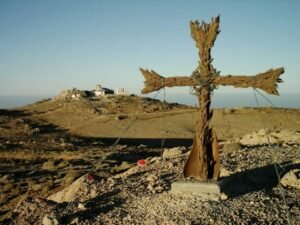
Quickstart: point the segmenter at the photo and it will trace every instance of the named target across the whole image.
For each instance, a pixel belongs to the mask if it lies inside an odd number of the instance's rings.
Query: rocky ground
[[[172,182],[182,179],[182,167],[189,151],[184,147],[172,149],[173,154],[165,157],[155,156],[150,157],[144,156],[145,162],[141,161],[123,172],[109,175],[97,170],[87,173],[58,193],[51,195],[48,199],[37,197],[27,197],[17,205],[12,215],[6,224],[288,224],[288,217],[292,225],[297,223],[300,218],[300,206],[299,202],[300,188],[288,186],[284,187],[279,184],[273,165],[274,160],[278,162],[278,169],[281,176],[293,169],[300,168],[300,161],[294,159],[299,156],[300,150],[299,146],[274,146],[270,148],[265,146],[250,148],[244,147],[230,151],[221,151],[222,170],[220,184],[223,193],[220,198],[203,197],[199,195],[184,193],[179,194],[170,192],[170,186]],[[124,146],[115,146],[125,153],[134,155],[140,151],[154,151],[143,146],[131,148]],[[129,164],[126,160],[120,164]]]
[[[161,149],[159,139],[157,144],[147,145],[125,142],[114,143],[116,138],[109,140],[85,136],[80,136],[35,115],[46,115],[38,111],[32,116],[33,110],[0,110],[0,224],[170,224],[290,224],[299,224],[300,218],[300,157],[300,146],[299,131],[278,128],[270,130],[259,129],[243,136],[220,143],[221,175],[219,183],[222,192],[220,196],[203,196],[187,193],[174,193],[170,191],[172,182],[183,179],[182,169],[190,149],[190,143],[169,143]],[[275,172],[274,162],[278,167],[279,180]]]

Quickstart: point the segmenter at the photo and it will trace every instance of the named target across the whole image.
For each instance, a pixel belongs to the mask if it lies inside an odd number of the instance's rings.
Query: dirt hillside
[[[294,225],[299,221],[300,171],[299,109],[262,109],[244,108],[215,110],[212,124],[220,139],[227,142],[220,142],[221,180],[224,185],[221,199],[208,199],[191,194],[175,195],[170,192],[172,182],[183,179],[182,168],[189,153],[197,114],[196,109],[183,105],[164,103],[155,100],[133,96],[121,96],[95,99],[79,98],[59,98],[44,100],[31,105],[13,110],[0,110],[0,224],[159,224],[287,224],[289,219]],[[271,147],[266,146],[266,131],[264,127],[269,128],[272,133]],[[279,175],[284,187],[280,183],[274,170],[274,161],[278,164]],[[286,201],[285,205],[281,194],[283,189]],[[244,135],[240,141],[233,140]],[[160,146],[165,138],[164,147]]]
[[[197,109],[183,105],[175,104],[163,103],[157,100],[135,96],[111,96],[113,97],[91,98],[62,99],[58,98],[44,101],[21,108],[30,115],[30,119],[43,123],[47,122],[60,128],[68,130],[70,133],[85,137],[117,137],[121,136],[125,138],[186,138],[190,139],[193,137],[195,125],[197,117]],[[212,127],[216,130],[219,140],[235,139],[253,131],[257,131],[263,128],[272,129],[290,129],[295,131],[300,129],[300,109],[268,108],[231,108],[227,109],[217,109],[213,110]]]

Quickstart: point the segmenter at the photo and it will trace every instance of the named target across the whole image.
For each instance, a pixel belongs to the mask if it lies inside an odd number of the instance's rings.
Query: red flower
[[[89,173],[88,175],[87,173],[86,179],[89,181],[94,181],[94,176],[93,175]]]
[[[145,166],[146,165],[146,161],[143,159],[139,160],[137,162],[138,167],[139,166]]]

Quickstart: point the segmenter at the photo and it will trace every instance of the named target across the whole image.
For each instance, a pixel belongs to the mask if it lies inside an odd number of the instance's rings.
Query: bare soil
[[[66,187],[79,177],[90,172],[97,175],[108,187],[111,178],[135,166],[139,159],[149,159],[162,156],[161,141],[165,139],[165,147],[184,146],[188,148],[191,144],[197,115],[196,109],[183,105],[163,103],[155,100],[132,96],[126,97],[112,97],[104,99],[90,99],[47,100],[13,110],[0,110],[0,222],[14,224],[19,218],[13,211],[21,201],[29,197],[38,198],[44,198]],[[152,174],[145,172],[138,173],[132,177],[132,186],[117,179],[116,184],[99,197],[98,201],[102,203],[106,199],[119,199],[120,197],[116,192],[121,193],[121,201],[129,202],[122,204],[117,201],[107,208],[98,208],[98,212],[93,212],[94,218],[88,218],[79,215],[79,224],[102,224],[101,220],[113,224],[146,224],[138,221],[144,217],[149,221],[153,221],[153,215],[164,209],[158,208],[160,204],[166,206],[166,199],[180,206],[180,201],[188,205],[193,203],[197,198],[179,196],[179,202],[167,194],[172,181],[180,178],[182,167],[187,155],[185,153],[182,158],[145,168],[160,176],[159,169],[164,168],[162,174],[168,174],[162,181],[160,192],[149,192],[148,186],[137,182]],[[262,128],[268,128],[272,130],[281,129],[300,130],[300,109],[244,108],[214,110],[212,124],[220,140],[231,140]],[[236,223],[243,221],[247,224],[251,224],[256,218],[259,225],[259,215],[251,217],[251,211],[238,214],[229,215],[229,211],[221,207],[241,207],[242,201],[261,201],[265,198],[270,199],[271,205],[278,209],[279,223],[265,215],[269,211],[263,208],[265,223],[286,224],[285,209],[280,207],[280,190],[274,178],[269,182],[260,182],[260,189],[251,188],[235,195],[233,191],[228,191],[229,201],[222,202],[219,209],[214,203],[207,203],[212,207],[217,207],[224,217],[228,214],[225,224],[236,217],[241,217]],[[220,152],[223,167],[223,171],[229,171],[234,174],[249,170],[254,170],[266,167],[268,172],[272,164],[272,154],[261,148],[251,148],[250,150],[240,149],[234,152]],[[165,217],[160,214],[157,218],[157,225],[166,222],[177,224],[207,224],[216,221],[221,224],[217,217],[211,216],[207,204],[206,218],[200,218],[198,223],[192,219],[193,213],[200,214],[197,210],[187,216],[186,221],[180,219],[182,215],[176,219],[172,220],[172,212],[167,211]],[[276,150],[277,162],[282,165],[299,166],[299,145]],[[299,204],[297,200],[300,191],[296,189],[287,189],[287,195],[291,212],[296,225],[295,215],[299,214]],[[154,203],[153,214],[146,218],[144,210],[149,210],[139,204],[149,204],[149,195],[156,199]],[[141,190],[131,191],[139,201],[135,201],[133,196],[126,193],[142,185],[148,192]],[[131,214],[134,210],[134,206],[138,208],[135,216]],[[122,138],[117,145],[112,145],[118,138]],[[64,223],[69,224],[70,217],[64,219]],[[59,205],[61,211],[65,209],[66,205]],[[273,192],[263,192],[267,189],[272,188]],[[38,224],[41,222],[37,219],[31,223]]]
[[[30,119],[42,124],[46,121],[48,123],[69,131],[70,133],[85,137],[117,137],[121,136],[124,138],[159,138],[163,137],[168,138],[193,138],[197,116],[197,108],[176,104],[163,103],[157,100],[146,98],[142,98],[135,96],[116,96],[118,97],[99,98],[88,100],[83,98],[77,99],[44,101],[37,104],[30,105],[21,109],[30,114]],[[272,129],[281,129],[300,130],[300,109],[272,108],[226,108],[226,109],[213,109],[212,127],[215,129],[219,140],[235,139],[249,133],[265,128]],[[121,120],[117,118],[121,116]]]

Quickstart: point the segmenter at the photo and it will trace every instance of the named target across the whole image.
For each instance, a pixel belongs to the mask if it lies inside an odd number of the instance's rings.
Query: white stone
[[[145,179],[148,181],[153,183],[158,180],[158,177],[155,175],[152,174],[150,175]]]
[[[268,144],[269,142],[272,144],[282,143],[283,144],[299,144],[300,142],[300,133],[298,132],[285,129],[284,130],[267,133],[264,129],[259,130],[261,131],[250,133],[252,134],[247,134],[240,139],[240,143],[243,145],[248,145],[252,146],[257,145]]]
[[[150,163],[154,163],[159,162],[161,158],[159,157],[152,157],[149,161]]]
[[[76,180],[71,184],[62,190],[48,197],[47,199],[50,200],[60,203],[65,202],[70,202],[75,200],[73,199],[77,199],[79,194],[81,194],[82,198],[86,198],[88,199],[96,197],[97,194],[100,194],[92,191],[95,186],[95,182],[96,181],[92,182],[87,181],[87,173]],[[79,192],[83,192],[84,193],[79,193]]]
[[[134,167],[130,168],[124,172],[122,173],[117,174],[112,177],[113,178],[117,179],[120,178],[124,179],[133,174],[137,172],[139,168],[138,166],[132,166]]]
[[[220,198],[223,202],[224,201],[228,199],[228,197],[225,193],[221,193]]]
[[[292,187],[300,189],[300,169],[296,169],[292,170],[285,174],[280,181],[281,184],[285,187],[289,186]]]
[[[51,215],[47,214],[43,217],[42,224],[45,225],[59,225],[59,223],[57,219],[56,219],[54,215]]]
[[[267,144],[269,143],[272,144],[278,143],[278,140],[274,137],[270,135],[268,135],[262,136],[255,132],[253,132],[253,133],[245,135],[245,136],[241,138],[240,143],[243,145],[247,145],[251,146]]]
[[[86,210],[86,208],[84,204],[83,203],[79,203],[78,205],[78,209],[82,210]]]
[[[229,176],[235,172],[232,172],[230,171],[225,168],[221,168],[220,173],[220,177],[225,177]]]
[[[155,191],[159,193],[163,191],[165,189],[161,186],[157,186],[156,188],[155,186]]]
[[[178,157],[182,155],[182,148],[180,147],[173,147],[175,148],[165,149],[162,156],[164,158],[173,158]]]

